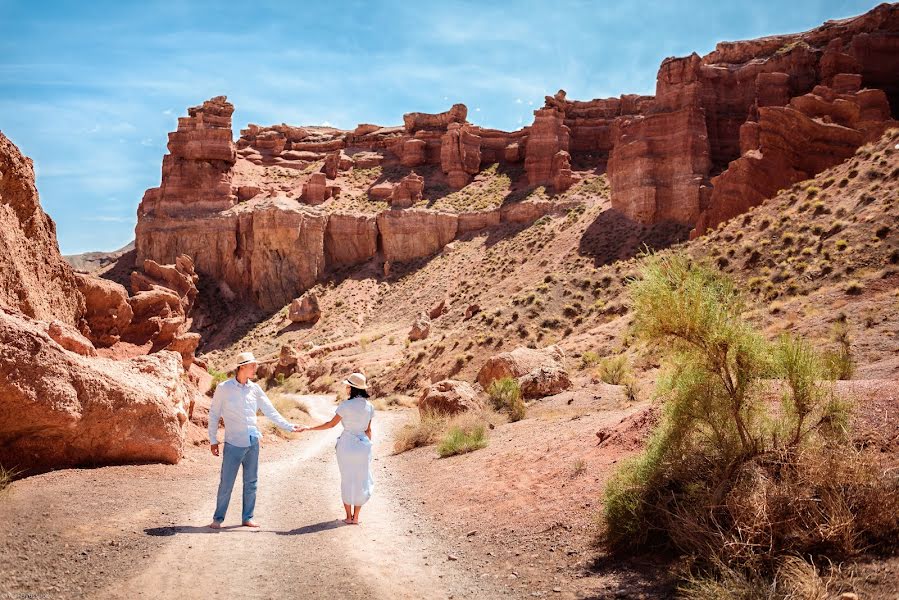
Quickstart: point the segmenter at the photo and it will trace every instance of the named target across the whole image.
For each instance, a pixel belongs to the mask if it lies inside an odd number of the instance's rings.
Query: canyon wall
[[[511,197],[499,207],[446,210],[428,209],[435,199],[471,185],[486,167],[497,163],[519,189],[543,187],[555,199],[579,182],[579,172],[608,173],[612,208],[638,226],[669,222],[692,227],[695,236],[759,203],[776,192],[847,158],[862,144],[881,135],[899,111],[899,5],[882,4],[860,17],[829,22],[809,32],[718,44],[714,53],[665,59],[658,70],[655,96],[630,95],[585,101],[569,100],[563,89],[545,99],[532,124],[511,133],[470,124],[466,105],[456,104],[443,113],[407,113],[398,127],[362,124],[349,131],[332,127],[249,124],[232,142],[230,102],[219,96],[190,109],[169,137],[169,153],[163,158],[161,186],[147,191],[139,208],[136,232],[137,257],[167,264],[183,253],[193,258],[198,272],[267,311],[282,307],[322,278],[328,271],[377,259],[390,264],[433,255],[456,236],[509,223],[527,223],[556,208],[555,200],[518,202]],[[388,210],[349,209],[341,200],[370,172],[380,173],[361,200],[387,203]]]

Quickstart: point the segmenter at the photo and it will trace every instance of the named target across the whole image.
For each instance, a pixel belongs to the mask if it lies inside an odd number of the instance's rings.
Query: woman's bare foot
[[[252,520],[249,520],[242,523],[243,527],[258,528],[261,526]]]
[[[353,524],[353,521],[351,517],[348,517],[342,520],[342,522],[349,525]]]
[[[221,527],[221,523],[214,521],[207,526],[207,527],[213,529],[220,529]]]
[[[351,519],[351,524],[355,525],[359,525],[360,524],[359,519],[358,517]]]

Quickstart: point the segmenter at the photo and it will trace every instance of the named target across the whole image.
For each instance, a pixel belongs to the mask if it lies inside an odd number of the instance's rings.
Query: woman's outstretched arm
[[[324,430],[332,428],[336,426],[341,420],[341,416],[336,414],[330,421],[313,427],[304,427],[301,431],[313,431]]]

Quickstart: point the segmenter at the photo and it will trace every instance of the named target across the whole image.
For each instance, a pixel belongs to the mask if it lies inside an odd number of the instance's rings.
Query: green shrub
[[[467,430],[459,426],[454,426],[447,432],[438,445],[437,451],[440,456],[445,458],[449,456],[471,452],[484,447],[487,445],[486,431],[484,425],[479,425]]]
[[[601,358],[597,352],[593,351],[585,351],[581,356],[581,368],[583,369],[590,368],[596,365],[600,362]]]
[[[507,412],[511,421],[518,421],[522,419],[526,416],[526,408],[522,397],[519,383],[517,379],[510,377],[504,377],[493,381],[489,386],[487,392],[492,405],[495,410]]]
[[[228,372],[224,372],[216,371],[211,369],[207,371],[212,377],[212,381],[208,390],[207,394],[213,394],[216,389],[218,384],[223,382],[227,380],[229,376]]]
[[[713,573],[716,561],[755,576],[773,578],[778,561],[789,555],[807,556],[825,549],[834,558],[849,556],[866,544],[883,547],[899,533],[899,517],[889,512],[899,507],[899,479],[880,476],[847,443],[848,406],[834,395],[832,384],[825,380],[826,365],[807,342],[787,336],[769,344],[742,316],[746,307],[742,294],[725,274],[680,255],[648,257],[642,276],[631,285],[635,335],[658,346],[665,355],[666,369],[657,390],[664,402],[660,421],[642,454],[624,463],[606,486],[603,511],[603,543],[616,552],[663,545],[692,556]],[[781,409],[771,410],[766,399],[772,379],[780,379]],[[838,522],[847,530],[835,538],[832,527]]]
[[[596,373],[598,378],[605,383],[613,385],[620,385],[627,381],[631,375],[630,368],[625,354],[604,358],[600,363]]]

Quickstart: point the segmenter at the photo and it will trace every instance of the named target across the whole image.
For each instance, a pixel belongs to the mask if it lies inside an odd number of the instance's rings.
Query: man
[[[248,527],[260,527],[253,520],[256,495],[259,452],[259,441],[262,436],[257,426],[257,408],[282,429],[290,432],[301,430],[300,426],[291,424],[275,408],[260,386],[252,381],[258,365],[253,353],[245,352],[237,355],[234,367],[235,377],[217,385],[210,407],[208,432],[211,452],[215,456],[219,456],[217,433],[220,416],[224,419],[225,430],[223,458],[215,512],[210,528],[219,529],[225,517],[234,483],[239,467],[243,466],[243,492],[242,525]]]

